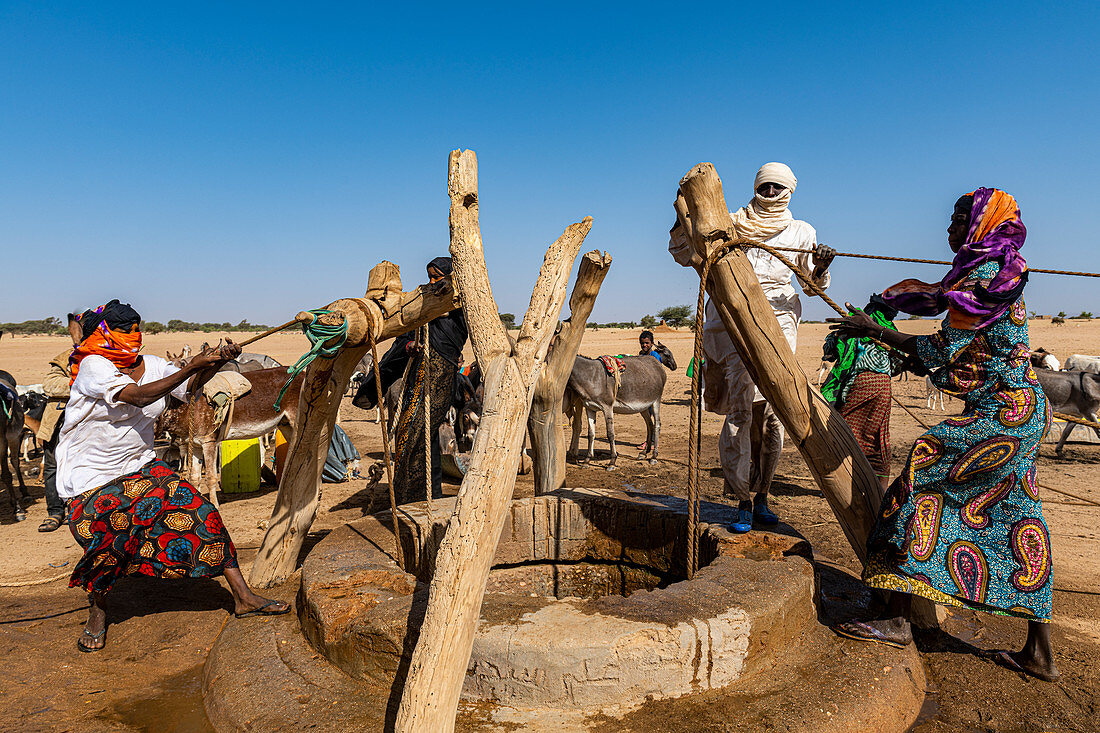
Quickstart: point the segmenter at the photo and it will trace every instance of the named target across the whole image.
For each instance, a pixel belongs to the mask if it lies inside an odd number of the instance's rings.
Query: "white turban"
[[[788,208],[792,193],[797,185],[797,180],[790,168],[784,164],[776,162],[766,164],[759,169],[754,183],[754,196],[749,205],[731,213],[736,230],[741,237],[761,243],[784,230],[794,220]],[[768,198],[755,193],[755,190],[765,183],[777,183],[785,188],[778,196]]]
[[[797,184],[797,180],[790,167],[785,164],[777,162],[769,162],[762,166],[757,173],[754,184],[754,191],[760,187],[763,183],[773,183],[778,184],[788,189],[792,192],[796,189]]]

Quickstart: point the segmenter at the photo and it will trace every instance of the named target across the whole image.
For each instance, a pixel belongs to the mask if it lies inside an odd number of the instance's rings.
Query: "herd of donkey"
[[[206,399],[194,398],[188,403],[174,401],[161,417],[157,427],[161,445],[180,456],[181,472],[217,505],[218,473],[217,449],[220,441],[259,438],[267,451],[277,428],[292,445],[303,375],[296,375],[276,409],[276,398],[288,379],[288,369],[266,354],[244,352],[222,369],[244,374],[248,390],[232,399],[228,411]],[[563,404],[572,427],[569,457],[582,463],[594,460],[595,412],[604,413],[610,455],[607,470],[617,467],[614,414],[642,414],[648,432],[641,457],[656,463],[660,433],[660,408],[667,376],[665,371],[678,368],[670,350],[659,342],[653,348],[660,358],[647,355],[604,358],[576,357]],[[24,503],[29,499],[20,465],[40,453],[34,436],[47,402],[40,385],[18,385],[9,373],[0,369],[0,483],[6,488],[16,522],[26,518]],[[1054,355],[1041,348],[1031,353],[1032,364],[1054,411],[1096,422],[1100,404],[1100,356],[1073,354],[1062,365]],[[482,387],[475,368],[470,375],[472,391],[456,390],[456,400],[442,435],[444,453],[469,451],[478,424],[482,401]],[[400,379],[389,388],[383,402],[390,421],[398,409],[403,385]],[[359,365],[350,387],[353,393],[364,388],[364,377],[372,368],[369,354]],[[944,396],[926,380],[927,407],[945,409]],[[1059,455],[1076,424],[1067,421],[1055,449]],[[180,366],[193,356],[189,346],[167,358]],[[587,423],[587,452],[582,456],[577,451],[584,417]],[[824,361],[817,375],[818,385],[830,367]],[[374,421],[381,420],[381,411],[375,411]],[[17,496],[12,474],[19,484]]]

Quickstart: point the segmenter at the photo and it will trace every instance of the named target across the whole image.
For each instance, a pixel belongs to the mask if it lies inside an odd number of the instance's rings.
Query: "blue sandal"
[[[728,525],[728,529],[734,533],[741,534],[750,532],[752,528],[753,514],[751,510],[745,509],[738,509],[738,519]]]

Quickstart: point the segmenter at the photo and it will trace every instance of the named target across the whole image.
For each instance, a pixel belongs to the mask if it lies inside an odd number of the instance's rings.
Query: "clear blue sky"
[[[1100,185],[1100,84],[1095,49],[1100,13],[1093,3],[841,4],[837,3],[675,4],[410,4],[152,3],[2,3],[0,7],[0,239],[3,255],[0,322],[46,317],[120,297],[151,319],[280,322],[299,310],[363,291],[369,268],[383,258],[400,264],[407,284],[422,282],[425,261],[448,250],[446,162],[452,148],[473,148],[480,158],[482,226],[491,278],[501,311],[523,314],[545,248],[569,223],[591,214],[596,221],[584,249],[608,250],[615,260],[593,314],[597,321],[637,320],[665,305],[694,302],[697,278],[673,263],[666,249],[676,183],[696,162],[712,161],[722,176],[731,207],[747,201],[756,167],[770,159],[790,163],[800,181],[790,209],[817,228],[819,240],[842,250],[946,258],[945,227],[955,197],[980,185],[1003,187],[1018,198],[1030,234],[1024,251],[1034,267],[1100,270],[1095,214]],[[906,276],[939,279],[942,268],[837,260],[831,294],[856,302]],[[1029,307],[1040,312],[1099,310],[1096,281],[1035,275],[1029,288]],[[824,305],[806,302],[806,317],[824,317]]]

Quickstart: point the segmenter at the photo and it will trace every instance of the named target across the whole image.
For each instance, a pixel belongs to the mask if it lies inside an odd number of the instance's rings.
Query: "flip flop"
[[[1048,682],[1053,682],[1059,678],[1056,676],[1044,676],[1029,670],[1020,665],[1008,652],[1002,651],[993,652],[983,655],[983,656],[996,664],[1016,673],[1023,677],[1033,677],[1040,680]]]
[[[831,627],[834,632],[841,636],[859,641],[878,643],[895,648],[904,648],[909,645],[891,639],[883,632],[869,623],[855,621],[838,624]]]
[[[265,604],[258,608],[251,611],[239,614],[234,613],[234,616],[239,619],[255,616],[273,616],[282,615],[287,613],[292,609],[288,603],[286,608],[281,610],[265,610],[275,605],[281,603],[281,601],[275,600],[270,600]]]
[[[76,644],[79,651],[85,653],[94,653],[102,650],[106,646],[94,647],[88,647],[81,643],[86,638],[87,638],[97,641],[104,638],[107,630],[106,628],[97,634],[92,634],[85,628],[81,637],[78,638]]]

